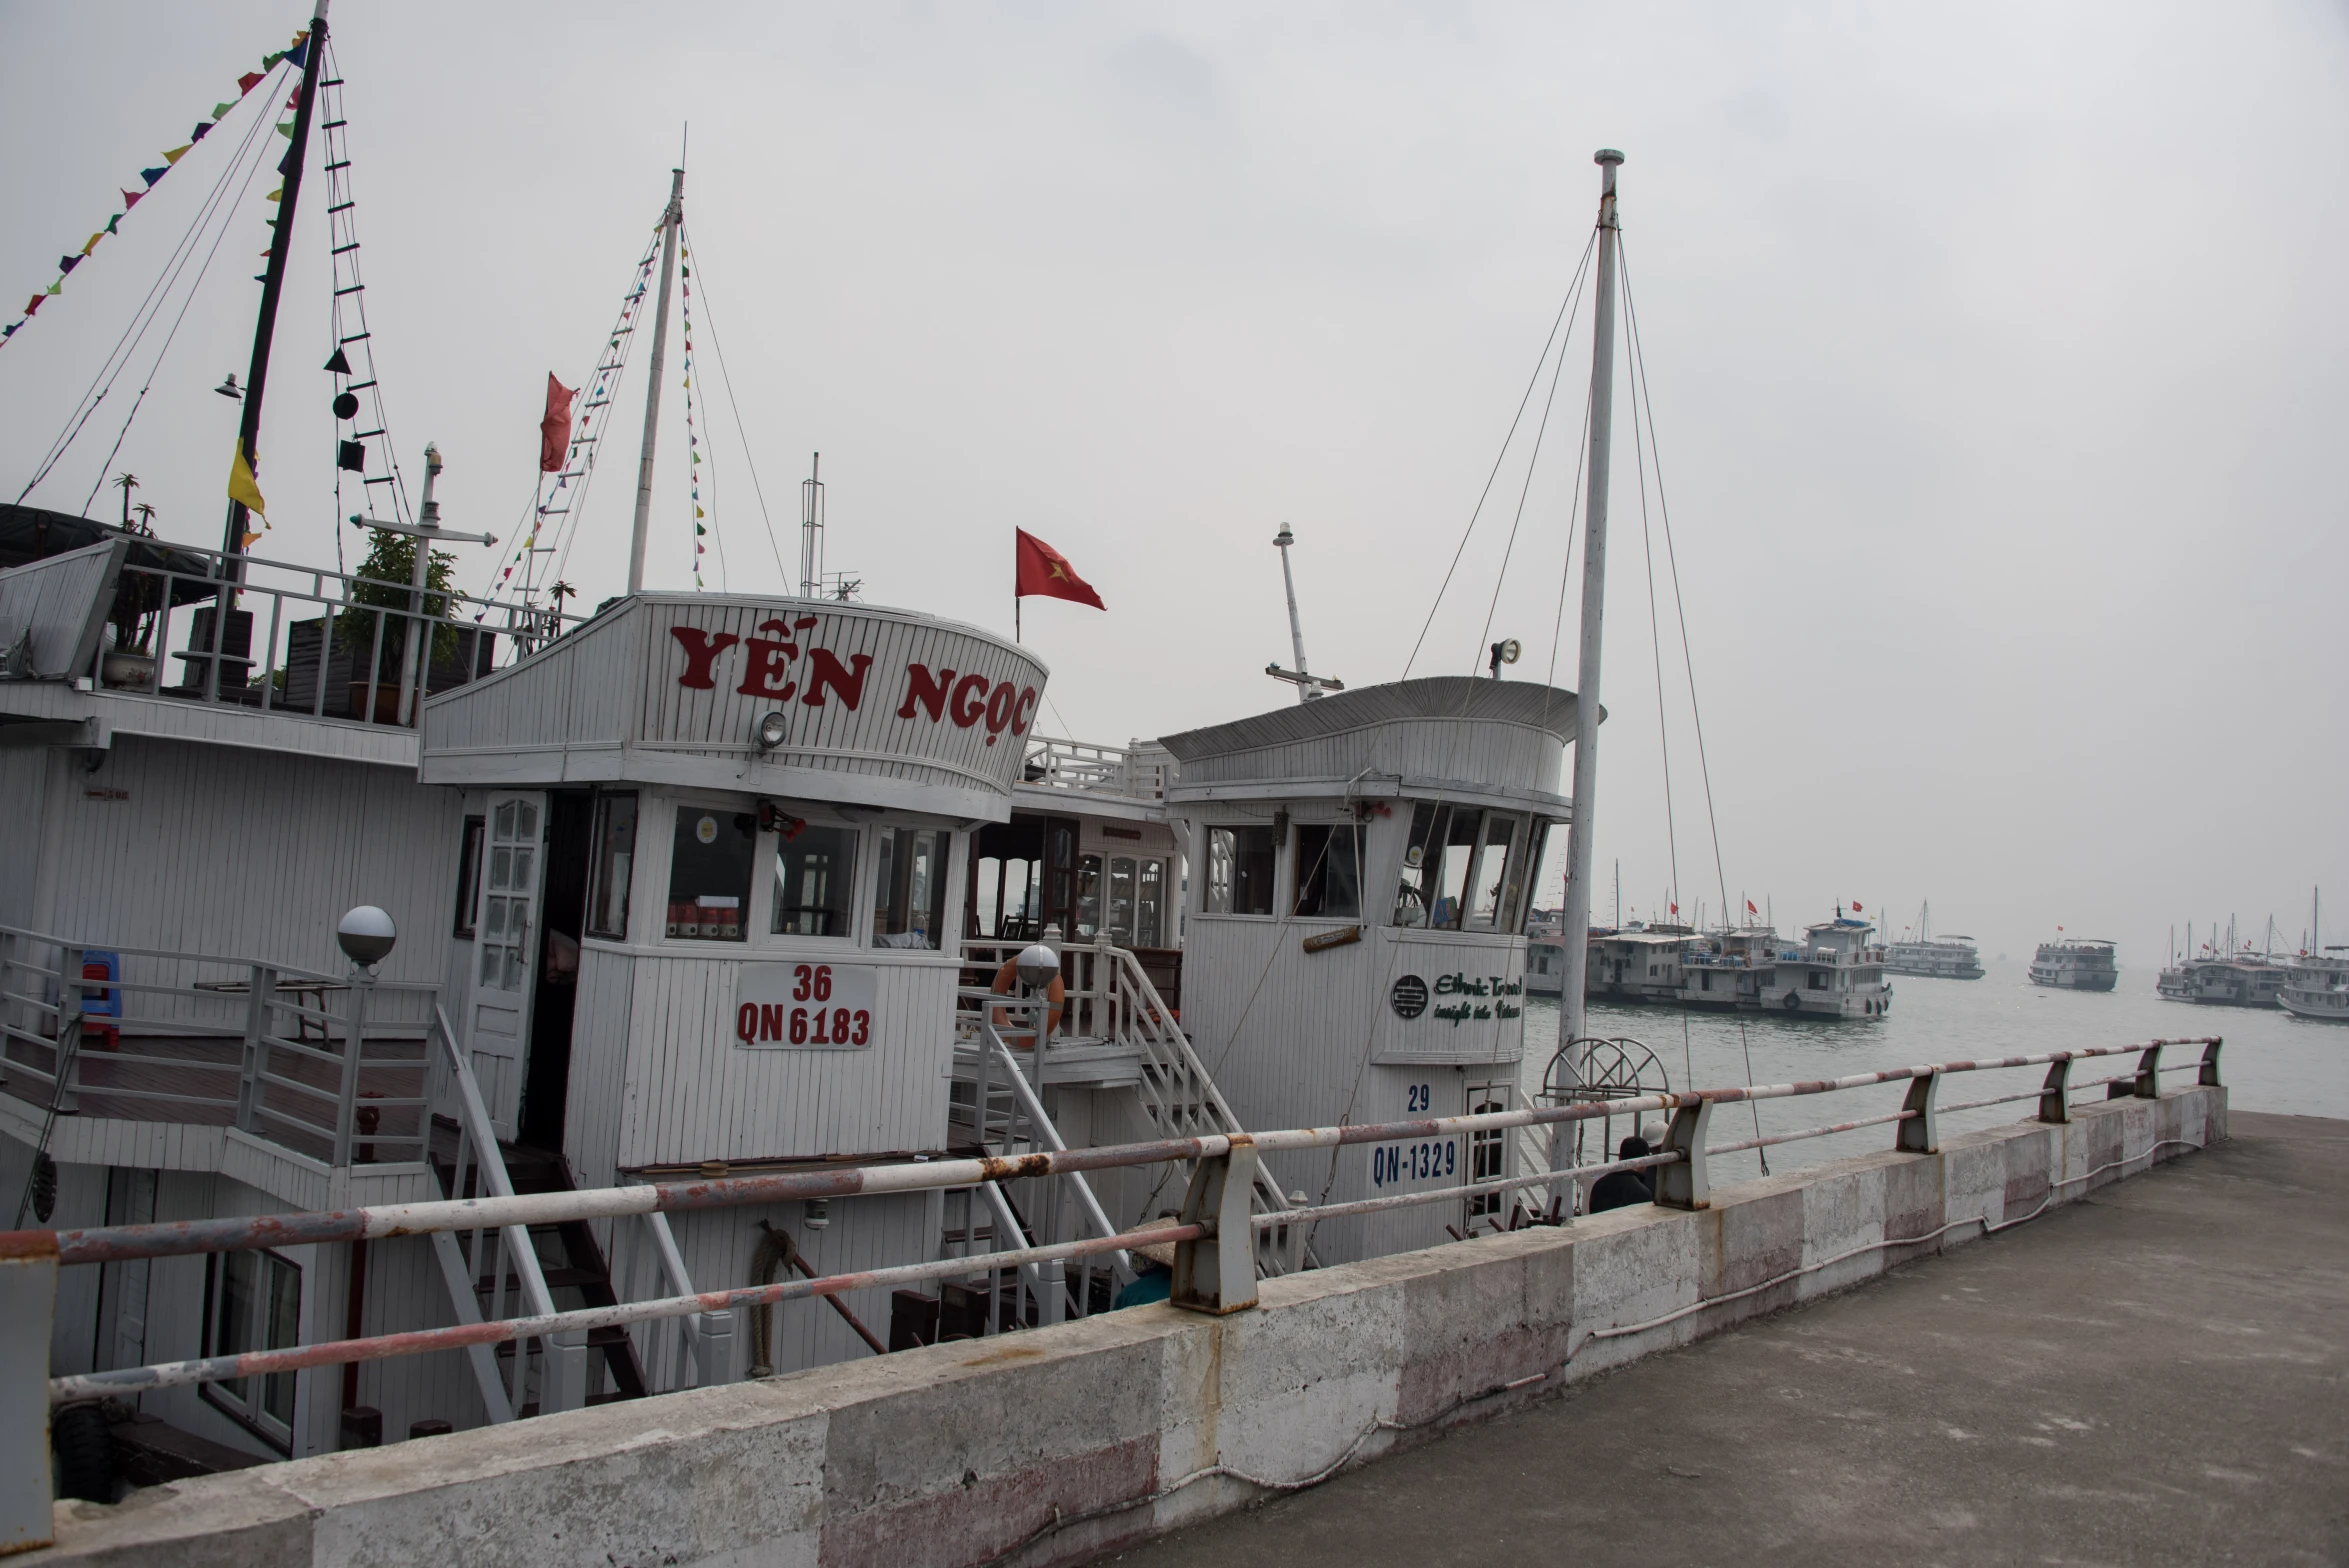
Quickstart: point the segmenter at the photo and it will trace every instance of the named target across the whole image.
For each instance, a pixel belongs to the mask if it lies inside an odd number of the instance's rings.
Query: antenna
[[[824,486],[820,478],[820,452],[811,455],[811,476],[802,483],[803,502],[800,597],[812,598],[821,596],[823,584],[822,553],[824,522]]]
[[[1311,676],[1308,672],[1289,554],[1295,537],[1285,522],[1273,542],[1280,552],[1296,668],[1292,671],[1282,669],[1276,662],[1267,665],[1266,673],[1276,679],[1297,685],[1301,703],[1318,699],[1331,691],[1344,690],[1344,683],[1336,678]]]

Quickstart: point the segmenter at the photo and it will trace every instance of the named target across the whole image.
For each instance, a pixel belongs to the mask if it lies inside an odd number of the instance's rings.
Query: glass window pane
[[[453,934],[457,939],[472,939],[475,935],[483,866],[486,825],[484,817],[472,816],[465,819],[461,839],[459,877]]]
[[[1108,907],[1107,928],[1114,944],[1131,947],[1134,941],[1136,863],[1132,858],[1118,857],[1109,861]]]
[[[1359,831],[1354,825],[1302,824],[1297,829],[1298,859],[1296,913],[1301,916],[1342,919],[1360,918],[1360,854]]]
[[[748,903],[757,846],[756,818],[751,813],[683,804],[677,808],[668,896],[672,910],[670,924],[681,927],[676,935],[703,940],[743,941],[742,912]]]
[[[1100,931],[1101,907],[1102,858],[1097,855],[1087,855],[1080,858],[1078,870],[1075,921],[1075,937],[1091,940]]]
[[[481,947],[479,963],[478,983],[486,986],[497,987],[501,981],[503,961],[501,947],[485,941]]]
[[[638,797],[632,792],[598,795],[594,825],[587,935],[613,940],[626,940],[628,930],[629,899],[636,833]]]
[[[1433,925],[1442,929],[1456,929],[1460,927],[1467,895],[1469,870],[1484,814],[1474,810],[1451,810],[1448,829],[1442,836],[1442,861],[1436,869]]]
[[[505,936],[507,907],[510,901],[507,897],[494,894],[484,897],[482,936],[484,940],[500,940]]]
[[[513,849],[500,846],[492,851],[489,885],[492,889],[503,890],[513,887]]]
[[[1274,829],[1267,825],[1231,828],[1231,878],[1230,913],[1249,915],[1269,915],[1273,913],[1273,888],[1278,845]]]
[[[536,804],[526,800],[514,802],[516,809],[516,819],[513,837],[520,841],[535,842],[538,836],[538,814]]]
[[[509,800],[498,805],[495,814],[496,836],[500,841],[511,842],[515,836],[516,813],[519,802]]]
[[[880,831],[872,934],[875,947],[936,950],[942,941],[949,831],[940,829],[893,828]]]
[[[1483,836],[1468,880],[1469,924],[1474,929],[1492,929],[1499,924],[1504,906],[1515,902],[1509,879],[1523,876],[1515,851],[1523,819],[1495,812],[1486,818]]]
[[[1420,802],[1413,807],[1413,817],[1406,844],[1403,868],[1394,913],[1394,923],[1399,926],[1424,927],[1431,922],[1448,808]]]
[[[514,852],[512,887],[519,891],[530,892],[535,886],[535,851],[530,848],[516,848]]]
[[[292,1264],[278,1257],[263,1255],[263,1262],[267,1277],[267,1314],[264,1326],[265,1349],[289,1348],[299,1343],[300,1272]],[[294,1412],[295,1374],[279,1373],[264,1378],[263,1403],[266,1414],[290,1427]]]
[[[1165,889],[1164,861],[1153,859],[1141,862],[1136,916],[1135,945],[1146,949],[1163,946],[1163,909]]]
[[[1231,913],[1235,855],[1235,836],[1233,830],[1221,827],[1208,829],[1206,881],[1204,906],[1207,913]]]
[[[770,928],[773,933],[842,938],[851,935],[857,829],[805,823],[795,834],[778,836],[774,859],[774,894]]]

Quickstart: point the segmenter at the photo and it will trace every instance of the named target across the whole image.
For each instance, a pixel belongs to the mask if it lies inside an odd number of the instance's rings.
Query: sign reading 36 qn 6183
[[[872,967],[815,962],[745,963],[739,972],[734,1020],[735,1043],[740,1047],[821,1050],[868,1050],[874,1043],[877,973]]]

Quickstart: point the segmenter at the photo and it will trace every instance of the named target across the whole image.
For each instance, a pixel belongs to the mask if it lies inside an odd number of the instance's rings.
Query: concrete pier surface
[[[1224,1565],[1631,1562],[1642,1564],[2206,1564],[2349,1564],[2349,1122],[2233,1112],[2228,1141],[2117,1184],[2001,1235],[1902,1267],[1878,1280],[1571,1387],[1563,1396],[1349,1472],[1318,1488],[1189,1528],[1104,1559],[1142,1568]]]

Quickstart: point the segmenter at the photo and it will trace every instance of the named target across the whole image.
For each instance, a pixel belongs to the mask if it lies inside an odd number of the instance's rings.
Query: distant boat
[[[1982,978],[1986,974],[1972,938],[1960,935],[1935,938],[1930,932],[1929,903],[1921,909],[1914,937],[1888,944],[1884,966],[1890,973],[1969,980]]]
[[[2114,944],[2108,941],[2074,940],[2039,944],[2028,972],[2032,984],[2054,988],[2110,992],[2118,984]]]
[[[1792,1015],[1846,1018],[1878,1018],[1888,1011],[1891,988],[1885,977],[1885,948],[1868,941],[1874,925],[1864,920],[1842,917],[1806,927],[1806,943],[1801,950],[1781,950],[1759,986],[1762,1011],[1782,1011]]]
[[[1691,942],[1681,961],[1680,1003],[1689,1008],[1718,1010],[1755,1009],[1761,1005],[1761,989],[1768,984],[1778,958],[1780,943],[1776,931],[1766,924],[1715,930]]]

